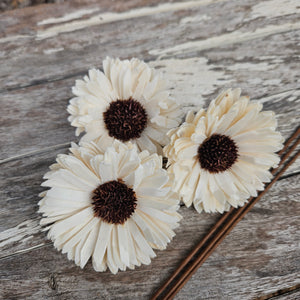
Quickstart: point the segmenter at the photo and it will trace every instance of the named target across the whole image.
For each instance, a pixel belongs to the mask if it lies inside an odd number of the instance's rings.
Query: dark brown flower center
[[[131,139],[140,138],[141,134],[146,127],[147,121],[147,115],[146,111],[142,105],[137,101],[131,98],[127,100],[118,100],[111,103],[107,111],[103,115],[105,124],[110,136],[125,142]]]
[[[97,217],[101,218],[108,223],[117,224],[122,224],[132,215],[135,210],[137,203],[135,192],[130,188],[121,180],[114,180],[105,183],[101,185],[93,191],[92,203],[94,212]]]
[[[217,173],[225,171],[231,167],[236,161],[238,157],[238,148],[234,141],[229,137],[225,135],[215,134],[208,138],[199,146],[198,151],[198,157],[201,168],[208,170],[211,173]]]

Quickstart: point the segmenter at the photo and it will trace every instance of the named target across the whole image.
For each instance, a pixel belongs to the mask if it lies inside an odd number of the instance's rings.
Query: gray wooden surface
[[[82,270],[55,249],[40,229],[37,211],[38,193],[43,190],[40,186],[44,174],[58,153],[66,153],[70,142],[75,141],[74,130],[68,123],[66,108],[75,79],[82,77],[90,67],[101,67],[101,62],[107,55],[124,58],[135,56],[146,61],[166,74],[174,98],[185,110],[206,106],[223,88],[240,86],[245,94],[263,103],[265,108],[277,112],[279,129],[286,139],[300,122],[300,50],[300,9],[298,0],[240,1],[214,0],[161,2],[156,0],[76,1],[66,3],[43,5],[0,13],[0,142],[1,203],[0,214],[0,299],[147,299],[162,284],[190,250],[218,219],[219,215],[197,214],[194,209],[181,208],[183,219],[174,239],[165,251],[157,251],[157,256],[150,265],[113,275],[108,272],[96,274],[90,263]],[[299,159],[230,234],[179,293],[176,299],[296,299],[300,298],[300,242]]]

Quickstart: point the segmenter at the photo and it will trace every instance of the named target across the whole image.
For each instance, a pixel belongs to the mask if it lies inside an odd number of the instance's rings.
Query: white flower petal
[[[89,259],[92,255],[94,251],[97,240],[97,239],[99,232],[100,224],[100,220],[94,218],[94,223],[89,235],[84,244],[81,250],[80,257],[80,267],[83,268],[86,264]]]
[[[131,233],[132,237],[140,249],[141,249],[142,253],[146,255],[150,258],[152,258],[156,256],[154,252],[145,238],[141,233],[137,226],[136,226],[135,222],[130,219],[128,222],[129,229]]]
[[[97,266],[100,266],[105,255],[107,247],[108,244],[111,239],[111,237],[112,225],[105,222],[101,222],[100,224],[100,228],[98,236],[93,255],[94,261]]]
[[[60,234],[61,232],[65,232],[71,229],[76,226],[77,226],[77,222],[79,218],[80,219],[84,222],[84,221],[89,220],[93,217],[93,213],[92,209],[89,207],[82,210],[68,218],[65,219],[57,222],[52,226],[48,234],[50,238],[54,238]]]

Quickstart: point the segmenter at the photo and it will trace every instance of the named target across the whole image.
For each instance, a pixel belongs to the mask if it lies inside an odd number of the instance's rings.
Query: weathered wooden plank
[[[22,252],[27,249],[45,244],[45,234],[40,232],[39,221],[40,217],[37,213],[39,199],[38,194],[45,189],[40,186],[43,175],[47,171],[50,164],[54,163],[57,153],[66,153],[68,149],[58,149],[55,151],[47,151],[38,155],[30,156],[24,159],[11,161],[3,165],[0,179],[0,183],[4,188],[2,192],[1,203],[0,234],[0,258]],[[12,216],[13,211],[17,214]],[[215,220],[213,218],[211,222]]]
[[[228,299],[252,299],[261,295],[271,293],[283,288],[289,287],[299,283],[299,243],[300,237],[298,228],[299,226],[300,200],[299,176],[295,176],[288,180],[279,181],[257,205],[247,214],[245,218],[221,244],[209,260],[216,260],[213,266],[208,262],[201,267],[178,295],[178,299],[185,299],[193,290],[201,292],[206,290],[202,299]],[[214,281],[220,284],[206,289],[206,285],[211,285]],[[293,245],[290,249],[283,250],[289,243]],[[239,279],[246,284],[242,287],[238,283]],[[293,209],[295,214],[289,219],[289,215]],[[288,250],[284,255],[279,253]],[[286,262],[290,267],[283,266]],[[288,199],[283,196],[288,194]]]
[[[266,294],[257,298],[256,300],[278,299],[292,300],[299,299],[300,293],[300,283],[293,286],[278,290],[275,292],[270,294]]]
[[[273,188],[238,225],[209,259],[197,272],[182,291],[178,294],[177,299],[249,299],[297,284],[299,280],[298,275],[300,270],[298,245],[299,237],[299,217],[300,209],[299,196],[300,190],[298,185],[299,177],[294,176],[282,181],[277,182]],[[51,245],[1,259],[0,263],[1,267],[2,297],[14,293],[16,298],[32,297],[34,299],[53,296],[70,298],[113,299],[123,296],[130,298],[147,298],[168,276],[174,268],[207,231],[217,219],[218,215],[197,214],[194,209],[188,209],[182,206],[181,211],[184,217],[175,238],[169,246],[167,251],[158,251],[157,256],[149,266],[143,266],[133,271],[121,272],[115,276],[108,273],[98,273],[94,272],[90,263],[83,271],[78,268],[63,255],[57,252]],[[44,233],[39,233],[26,241],[28,246],[44,240]],[[57,288],[53,290],[49,285],[50,275],[54,273]],[[25,203],[23,210],[27,211],[26,206],[31,206],[32,218],[36,207],[33,203]]]
[[[38,195],[43,189],[40,185],[42,181],[43,174],[49,169],[49,165],[55,162],[55,156],[59,153],[66,153],[68,149],[64,148],[45,152],[39,155],[24,158],[23,160],[14,160],[2,166],[0,174],[0,185],[3,187],[1,193],[0,244],[0,257],[16,253],[38,245],[44,244],[44,235],[40,233],[39,218],[37,212],[39,199]]]
[[[0,181],[0,185],[3,186],[1,200],[0,237],[0,258],[29,250],[33,247],[38,247],[45,244],[44,234],[40,233],[40,227],[38,223],[39,217],[36,212],[39,199],[38,195],[43,189],[40,185],[42,181],[43,174],[47,173],[49,165],[53,163],[58,153],[67,153],[67,149],[64,145],[63,147],[28,156],[22,159],[13,160],[2,165]],[[289,185],[285,185],[285,180],[278,182],[278,187],[280,195],[288,192]],[[293,187],[292,191],[289,196],[293,201],[297,201],[297,194],[293,194],[298,191]],[[293,175],[296,169],[292,166],[288,174]],[[211,217],[203,214],[207,218],[205,222]],[[274,199],[278,199],[275,194]]]
[[[1,127],[4,129],[0,131],[1,147],[1,158],[13,157],[26,154],[33,151],[38,151],[45,148],[62,144],[66,144],[73,140],[76,140],[74,130],[67,120],[68,114],[66,109],[71,93],[71,87],[74,80],[70,79],[51,83],[44,85],[31,87],[26,89],[7,93],[1,97],[2,110],[1,117]]]
[[[54,24],[45,24],[35,19],[36,24],[32,23],[27,27],[26,22],[22,23],[24,16],[18,21],[18,15],[8,14],[10,18],[16,17],[12,31],[9,35],[3,38],[1,47],[3,62],[1,70],[0,85],[4,89],[29,85],[41,80],[51,80],[72,74],[85,71],[88,67],[100,65],[102,59],[107,55],[126,57],[136,56],[148,60],[164,54],[160,51],[169,51],[172,55],[189,56],[202,53],[210,60],[213,56],[227,58],[224,54],[220,55],[220,49],[227,48],[227,53],[236,50],[235,57],[242,59],[246,56],[258,60],[262,55],[277,56],[288,53],[291,59],[297,59],[297,48],[293,46],[299,35],[298,10],[291,6],[287,6],[287,12],[281,16],[272,6],[280,4],[280,0],[272,0],[268,8],[270,13],[264,13],[268,9],[257,8],[259,4],[255,1],[244,2],[220,1],[208,0],[206,1],[196,1],[178,2],[156,5],[145,8],[134,8],[115,14],[106,12],[91,16],[86,19],[85,15],[75,20],[67,20],[71,16],[65,15],[61,23],[56,20]],[[280,40],[284,32],[290,38],[285,40],[290,47],[287,52],[280,49]],[[180,49],[180,53],[168,50],[179,43],[185,45],[184,49]],[[199,48],[189,44],[191,40],[207,46]],[[246,51],[238,46],[236,42],[250,45]],[[276,79],[282,78],[281,74],[276,71]],[[227,28],[228,33],[224,32],[224,23]],[[212,42],[212,36],[218,40]],[[22,34],[28,30],[30,34]],[[40,15],[46,17],[42,11]],[[294,35],[290,36],[291,31]],[[260,45],[256,44],[261,41]]]
[[[250,95],[253,100],[256,95],[263,104],[265,110],[274,110],[278,115],[279,129],[286,139],[292,131],[300,122],[300,117],[297,112],[300,108],[300,90],[286,90],[281,87],[280,93],[274,93],[272,89],[273,83],[264,86],[260,89],[261,95],[256,90],[256,84],[248,84],[253,78],[263,81],[260,77],[267,76],[260,69],[267,63],[236,62],[226,66],[217,62],[214,64],[201,57],[200,58],[172,59],[151,62],[152,66],[159,68],[169,80],[169,87],[174,98],[186,111],[194,107],[206,106],[223,88],[233,86],[240,86],[244,89],[243,93]],[[71,96],[71,87],[76,81],[72,78],[3,93],[1,99],[1,106],[2,110],[1,125],[4,130],[0,131],[0,138],[2,142],[0,146],[2,160],[16,157],[57,145],[65,144],[73,140],[77,140],[75,136],[75,129],[68,124],[66,107]],[[269,68],[273,70],[280,67],[283,63],[269,62]],[[293,76],[292,67],[287,66],[284,72],[289,76]],[[290,77],[291,82],[295,79]],[[234,72],[230,71],[235,68]]]
[[[104,13],[108,11],[116,13],[132,9],[136,9],[148,5],[155,5],[159,4],[159,0],[143,1],[139,1],[129,0],[125,2],[120,0],[114,1],[114,5],[111,5],[111,1],[107,0],[102,0],[100,4],[98,0],[73,0],[72,2],[68,1],[52,4],[29,7],[21,10],[15,10],[7,12],[3,12],[1,15],[1,24],[4,24],[0,28],[1,37],[9,37],[13,36],[17,33],[29,36],[35,32],[37,28],[47,28],[47,26],[61,24],[67,22],[71,22],[80,19],[85,19],[92,16],[97,12],[101,12]],[[26,24],[26,31],[22,30],[23,24]]]
[[[299,60],[298,42],[300,33],[299,10],[296,1],[281,0],[236,2],[220,0],[170,2],[162,5],[158,0],[144,1],[114,1],[113,8],[110,1],[76,1],[56,5],[48,5],[1,14],[0,22],[0,52],[1,126],[6,129],[0,132],[2,166],[0,184],[4,187],[1,195],[0,242],[1,287],[0,298],[47,298],[77,299],[147,298],[163,281],[217,219],[217,215],[198,215],[193,209],[181,208],[184,218],[175,238],[166,251],[160,252],[152,264],[114,276],[108,273],[98,274],[90,266],[82,271],[54,249],[40,230],[36,210],[42,177],[58,153],[66,153],[69,141],[74,139],[74,130],[67,122],[66,106],[71,95],[71,87],[75,79],[82,76],[90,66],[99,67],[103,58],[107,55],[126,57],[138,56],[166,73],[175,99],[185,110],[207,104],[224,87],[241,86],[246,94],[264,103],[266,109],[274,110],[278,115],[279,129],[286,138],[299,123],[299,71],[297,67]],[[199,270],[176,299],[251,299],[294,286],[299,283],[299,177],[299,160],[289,170],[287,177],[277,183],[225,240],[214,254]]]

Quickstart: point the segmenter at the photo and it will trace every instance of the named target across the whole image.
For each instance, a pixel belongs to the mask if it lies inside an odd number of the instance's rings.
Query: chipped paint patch
[[[37,23],[38,26],[44,25],[61,23],[69,21],[76,19],[78,19],[86,15],[94,13],[100,10],[99,8],[93,8],[89,9],[84,9],[78,10],[74,12],[67,14],[61,17],[55,18],[49,18],[44,20]]]
[[[281,79],[279,78],[275,78],[277,79],[269,79],[264,81],[263,84],[264,86],[268,86],[272,85],[275,86],[279,85],[281,83]]]
[[[255,19],[261,17],[270,18],[281,17],[285,15],[295,14],[300,13],[300,5],[298,1],[294,0],[272,0],[270,1],[263,1],[253,6],[252,9],[250,19]]]
[[[185,24],[194,23],[200,23],[204,21],[210,20],[211,18],[210,16],[206,15],[195,15],[197,16],[192,16],[186,17],[180,20],[180,24],[185,25]]]
[[[28,38],[32,38],[32,36],[28,35],[12,35],[14,36],[9,36],[1,38],[0,39],[0,43],[6,43],[13,42],[23,39]]]
[[[254,31],[248,32],[235,31],[233,32],[210,38],[204,40],[192,41],[184,43],[171,47],[163,49],[154,49],[149,51],[149,54],[160,57],[161,58],[169,55],[173,55],[187,53],[193,51],[200,51],[219,47],[248,41],[269,36],[275,34],[286,32],[294,30],[300,29],[300,23],[285,23],[287,24],[275,25],[270,25],[263,28],[260,28]]]
[[[35,220],[27,220],[14,227],[1,232],[0,235],[0,248],[16,242],[21,242],[21,243],[34,237],[32,236],[40,231],[40,226],[38,221],[37,219]]]
[[[294,102],[295,100],[295,103],[300,101],[300,90],[289,90],[278,94],[274,95],[267,96],[260,99],[259,100],[260,103],[265,103],[271,101],[274,103],[275,102],[279,102],[283,99],[290,102],[290,101]]]
[[[205,96],[215,92],[216,88],[229,84],[233,80],[221,70],[215,70],[216,66],[208,63],[208,59],[204,57],[198,57],[200,58],[176,59],[170,59],[150,62],[150,65],[158,69],[165,74],[169,81],[168,87],[171,91],[171,95],[177,103],[185,107],[188,106],[193,106],[200,107],[204,105]],[[177,92],[172,93],[173,90]]]
[[[52,37],[62,33],[70,32],[92,26],[124,20],[131,19],[148,16],[156,14],[169,12],[189,9],[191,8],[208,5],[212,3],[221,2],[226,0],[204,0],[202,1],[192,1],[182,2],[166,3],[160,4],[156,6],[150,7],[146,7],[138,8],[119,13],[114,13],[110,12],[104,13],[99,14],[84,20],[79,20],[55,26],[50,27],[44,30],[38,31],[37,34],[36,39],[40,40]]]
[[[250,63],[246,62],[248,63],[236,63],[233,65],[227,67],[227,69],[232,71],[241,70],[262,71],[271,70],[275,68],[277,66],[267,63],[264,62],[260,63]]]
[[[52,48],[43,50],[43,53],[47,55],[48,55],[58,52],[62,51],[65,49],[62,47],[58,48]]]

